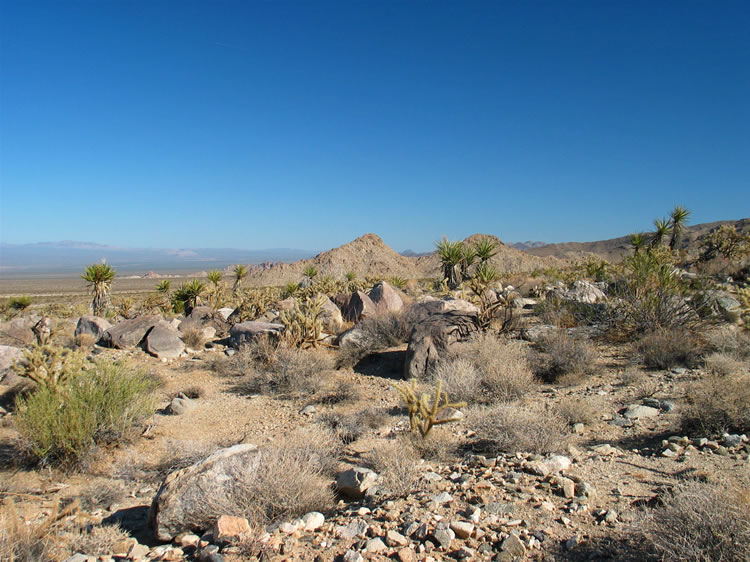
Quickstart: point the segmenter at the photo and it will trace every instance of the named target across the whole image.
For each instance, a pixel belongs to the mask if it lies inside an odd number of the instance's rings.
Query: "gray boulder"
[[[238,348],[243,344],[250,343],[259,337],[271,337],[277,339],[281,336],[285,328],[283,324],[255,321],[249,321],[236,324],[230,329],[230,342],[233,347]]]
[[[371,300],[375,303],[380,311],[385,312],[398,312],[403,308],[404,304],[398,290],[385,281],[381,281],[374,286],[369,295]]]
[[[151,354],[160,359],[170,359],[178,357],[185,351],[185,345],[180,337],[180,333],[166,326],[160,325],[156,325],[148,333],[145,340],[146,347],[146,351]]]
[[[38,315],[33,315],[30,317],[19,317],[6,322],[0,322],[0,344],[21,347],[30,345],[36,341],[36,337],[33,331],[33,327],[42,317]]]
[[[351,328],[338,336],[337,341],[339,347],[345,347],[350,346],[359,347],[365,344],[366,337],[364,331],[358,328]]]
[[[327,296],[323,295],[325,299],[322,306],[322,312],[321,317],[324,332],[335,334],[339,333],[343,325],[343,318],[340,310]]]
[[[153,499],[148,517],[149,525],[158,541],[170,541],[177,535],[184,532],[200,534],[211,527],[215,522],[216,516],[230,507],[233,490],[245,480],[253,477],[260,464],[260,457],[257,446],[250,444],[239,444],[234,446],[217,451],[202,461],[183,469],[173,472],[167,476]]]
[[[74,334],[76,337],[83,334],[88,334],[94,336],[98,341],[104,333],[112,327],[112,324],[105,319],[94,315],[83,315],[78,321]]]
[[[459,341],[463,340],[479,330],[478,318],[476,313],[455,310],[450,312],[430,314],[416,324],[412,330],[407,349],[404,366],[404,375],[405,379],[416,378],[423,378],[426,373],[446,350]]]
[[[216,330],[216,337],[224,337],[228,334],[230,327],[229,321],[220,313],[207,306],[195,306],[188,316],[180,323],[179,330],[182,332],[189,330],[201,331],[205,328],[212,327]]]
[[[11,369],[11,365],[16,361],[20,361],[23,356],[23,352],[21,348],[4,345],[0,345],[0,383],[11,385],[16,383],[20,377]]]
[[[195,402],[181,393],[180,395],[172,399],[172,400],[167,408],[167,413],[174,415],[181,415],[191,412],[195,407]]]
[[[339,493],[350,498],[356,499],[360,499],[365,496],[366,491],[376,483],[378,475],[370,469],[360,467],[356,467],[347,470],[339,474],[336,483],[336,487]]]
[[[346,320],[356,323],[363,319],[376,316],[378,313],[378,307],[367,294],[361,291],[357,291],[352,294],[347,307],[345,315]]]
[[[125,349],[134,347],[140,344],[149,331],[163,320],[160,315],[147,315],[121,322],[108,329],[102,334],[101,343],[110,347],[121,349]]]
[[[577,280],[568,288],[553,287],[547,293],[547,299],[555,299],[586,304],[594,304],[604,302],[608,299],[603,291],[596,285],[590,282],[583,280]]]

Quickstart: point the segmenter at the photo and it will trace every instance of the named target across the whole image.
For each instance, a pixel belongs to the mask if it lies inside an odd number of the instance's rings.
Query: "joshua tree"
[[[222,279],[223,275],[222,271],[216,270],[212,270],[207,273],[207,279],[214,287],[218,286]]]
[[[662,245],[667,235],[669,235],[672,230],[672,228],[669,220],[665,218],[660,219],[654,219],[655,232],[652,234],[651,245],[652,248],[658,247]]]
[[[635,254],[638,254],[645,244],[645,238],[643,233],[635,233],[630,235],[630,242]]]
[[[462,254],[463,254],[461,262],[461,277],[464,282],[472,278],[469,273],[469,269],[476,259],[477,257],[477,253],[475,248],[470,246],[464,246],[462,243]]]
[[[436,242],[436,249],[442,264],[443,272],[443,276],[447,283],[449,289],[453,290],[457,288],[461,281],[461,266],[464,259],[464,254],[463,245],[460,241],[456,242],[449,241],[447,238],[443,237],[440,242]]]
[[[166,279],[159,282],[156,286],[156,291],[159,293],[168,297],[171,291],[171,280]]]
[[[187,316],[192,310],[198,303],[200,296],[206,289],[206,285],[198,279],[194,279],[180,285],[173,295],[173,303],[174,301],[176,312],[181,307]]]
[[[109,296],[111,289],[112,282],[116,274],[115,270],[106,263],[92,264],[87,266],[81,278],[88,283],[88,286],[93,294],[92,307],[93,314],[97,316],[105,316],[109,301]]]
[[[233,269],[233,273],[235,280],[233,286],[233,293],[235,294],[242,289],[241,288],[242,281],[248,274],[248,270],[247,266],[243,265],[238,265]]]
[[[670,215],[671,233],[671,238],[669,244],[670,250],[674,251],[679,243],[686,223],[691,213],[688,209],[679,205],[676,205]]]
[[[318,274],[318,270],[315,266],[311,265],[306,267],[303,271],[303,275],[312,281],[317,275]]]

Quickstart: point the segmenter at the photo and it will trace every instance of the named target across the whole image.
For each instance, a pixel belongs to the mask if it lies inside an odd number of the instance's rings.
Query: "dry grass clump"
[[[67,546],[67,549],[70,554],[81,553],[91,556],[107,557],[113,553],[118,543],[129,538],[129,534],[117,525],[98,525],[85,528],[76,527],[74,531],[64,533],[61,539]]]
[[[649,368],[666,369],[679,366],[689,367],[696,364],[703,350],[703,346],[699,339],[692,333],[686,330],[671,329],[647,333],[639,339],[635,346],[637,356],[644,365]]]
[[[688,431],[697,431],[704,435],[719,435],[726,431],[743,433],[750,432],[750,374],[744,373],[736,373],[723,376],[708,373],[697,383],[691,387],[686,397],[686,404],[682,409],[682,425]]]
[[[647,518],[643,534],[662,560],[680,562],[688,560],[701,561],[750,561],[750,502],[746,492],[733,494],[718,489],[713,485],[696,482],[691,482],[680,486],[667,497],[663,506],[654,510]]]
[[[726,352],[714,352],[704,358],[705,365],[707,372],[715,376],[724,377],[740,373],[747,367],[745,363],[737,358],[734,354],[730,354]]]
[[[605,406],[601,399],[589,397],[583,397],[569,396],[562,399],[555,407],[556,413],[570,425],[581,423],[589,425],[598,420],[602,411]]]
[[[628,366],[620,375],[620,383],[624,386],[635,386],[644,382],[648,375],[641,369],[633,366]]]
[[[95,345],[98,340],[98,338],[92,334],[86,333],[81,333],[75,336],[75,347],[82,350],[87,350],[91,349]]]
[[[712,350],[728,355],[740,361],[750,360],[750,332],[749,332],[729,326],[727,326],[708,332],[705,337],[708,345]]]
[[[568,433],[566,421],[556,412],[550,409],[533,409],[517,403],[473,408],[466,412],[466,425],[476,433],[475,450],[481,450],[491,454],[525,452],[541,454],[563,451]]]
[[[491,334],[481,334],[469,341],[457,345],[449,357],[438,362],[430,374],[430,381],[442,380],[445,389],[452,400],[483,404],[512,401],[526,394],[535,384],[533,375],[526,359],[523,345],[520,341],[500,339]]]
[[[236,479],[231,493],[222,498],[213,498],[212,505],[206,506],[217,516],[228,513],[244,516],[256,524],[266,524],[285,518],[297,517],[311,511],[326,511],[335,503],[331,481],[339,460],[337,438],[317,425],[288,434],[283,442],[264,447],[259,450],[258,470],[251,470],[241,473],[241,478]]]
[[[420,471],[418,462],[419,456],[410,439],[402,438],[382,443],[366,455],[366,460],[379,476],[379,485],[383,487],[385,491],[397,497],[402,497],[411,492],[420,475]]]
[[[198,350],[202,349],[205,344],[204,337],[201,329],[195,326],[190,326],[181,331],[181,338],[186,347],[191,349]]]
[[[548,334],[543,335],[536,343],[536,347],[530,355],[530,361],[533,371],[546,382],[557,382],[565,384],[576,384],[583,378],[595,372],[595,363],[598,356],[596,350],[588,341],[571,336],[564,330],[557,330]]]
[[[126,493],[122,486],[116,482],[110,481],[100,482],[89,487],[82,491],[79,497],[82,509],[86,511],[92,511],[101,508],[106,508],[111,505],[120,502],[126,497]]]
[[[385,409],[381,409],[371,407],[364,410],[349,414],[340,415],[342,414],[328,413],[320,416],[319,422],[334,432],[337,436],[344,444],[348,444],[357,440],[370,430],[373,430],[383,426],[389,417]]]

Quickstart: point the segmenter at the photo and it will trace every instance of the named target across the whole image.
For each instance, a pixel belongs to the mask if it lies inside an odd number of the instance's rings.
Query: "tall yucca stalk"
[[[461,265],[464,259],[464,254],[463,245],[460,241],[454,242],[444,237],[438,242],[436,242],[436,249],[442,265],[444,278],[448,285],[449,289],[453,290],[457,288],[461,281]]]
[[[89,288],[93,294],[92,305],[92,311],[95,316],[105,316],[109,302],[109,297],[111,290],[111,286],[116,274],[115,270],[106,263],[92,264],[86,267],[84,274],[82,274],[82,279],[87,282]]]

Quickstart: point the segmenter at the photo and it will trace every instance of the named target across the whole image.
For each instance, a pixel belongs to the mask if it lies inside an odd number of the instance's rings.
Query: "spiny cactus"
[[[86,362],[84,354],[80,352],[67,349],[53,345],[41,345],[35,344],[32,348],[23,350],[23,362],[14,362],[11,367],[19,376],[30,379],[40,386],[44,386],[55,392],[62,392],[62,386],[73,375],[82,371]]]
[[[296,301],[292,309],[281,311],[280,320],[286,327],[284,334],[290,344],[300,347],[318,347],[321,339],[323,308],[326,297],[321,294],[314,297],[306,297],[304,301]]]
[[[399,391],[407,406],[412,432],[419,431],[422,438],[426,438],[433,426],[459,421],[460,417],[440,417],[440,414],[449,408],[459,408],[467,406],[466,402],[450,403],[446,392],[442,391],[442,381],[438,380],[434,398],[427,393],[423,393],[418,398],[416,390],[416,380],[412,379],[411,384],[394,384],[395,388]]]

